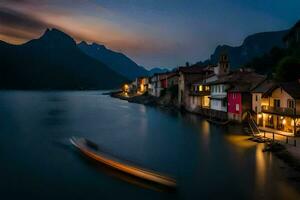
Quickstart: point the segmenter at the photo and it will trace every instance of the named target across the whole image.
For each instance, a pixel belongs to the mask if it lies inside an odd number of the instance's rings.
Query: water
[[[283,163],[270,153],[262,153],[263,144],[258,144],[247,141],[247,137],[243,135],[238,127],[231,127],[223,128],[208,123],[205,119],[192,115],[178,113],[126,102],[101,95],[100,91],[84,92],[37,92],[3,91],[0,96],[0,199],[159,199],[300,199],[299,190],[292,181],[288,179],[284,170],[288,170]],[[83,157],[70,145],[68,139],[72,136],[83,136],[99,144],[102,149],[124,159],[130,160],[141,165],[176,177],[179,185],[177,191],[160,191],[160,189],[91,162]]]

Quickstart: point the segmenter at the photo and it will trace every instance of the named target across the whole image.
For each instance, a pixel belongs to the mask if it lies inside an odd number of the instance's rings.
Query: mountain
[[[248,68],[252,68],[256,71],[260,73],[267,74],[271,77],[275,78],[277,81],[284,82],[288,82],[292,81],[299,80],[300,76],[300,44],[299,40],[300,28],[300,19],[288,32],[284,37],[284,40],[286,44],[286,48],[281,48],[275,47],[271,49],[271,51],[259,57],[253,59],[245,65]]]
[[[170,71],[166,68],[161,68],[157,67],[155,68],[151,68],[153,69],[149,70],[149,75],[151,76],[157,73],[164,73]]]
[[[56,29],[48,29],[40,38],[32,40],[22,45],[13,45],[0,41],[0,48],[1,61],[0,72],[0,89],[109,89],[116,88],[123,82],[127,80],[126,78],[118,74],[109,68],[104,64],[84,54],[77,46],[73,38],[62,32]]]
[[[264,54],[270,51],[274,46],[280,47],[284,47],[283,37],[287,34],[288,30],[283,31],[267,32],[258,33],[248,36],[243,42],[241,46],[234,47],[227,45],[219,45],[209,59],[203,62],[199,62],[196,64],[200,65],[215,64],[218,62],[220,54],[223,52],[227,52],[229,56],[230,60],[231,68],[234,69],[238,68],[249,62],[251,60],[256,57],[262,56]]]
[[[90,45],[85,42],[82,42],[78,44],[79,49],[80,49],[86,54],[93,58],[98,60],[102,62],[116,72],[122,75],[131,80],[135,79],[136,77],[143,76],[147,76],[149,72],[145,69],[143,67],[139,66],[133,61],[125,55],[124,54],[107,49],[104,45],[100,45],[95,43],[91,44]]]

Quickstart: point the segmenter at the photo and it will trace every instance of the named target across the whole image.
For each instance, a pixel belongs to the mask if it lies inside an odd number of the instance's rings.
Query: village
[[[174,105],[179,109],[183,109],[189,112],[205,116],[211,121],[221,124],[225,124],[231,121],[240,123],[246,120],[254,120],[259,130],[273,132],[280,134],[291,136],[300,136],[300,82],[295,82],[279,83],[262,75],[256,73],[250,69],[241,68],[235,71],[230,71],[230,63],[228,55],[225,54],[220,56],[219,64],[215,66],[208,66],[203,68],[196,66],[192,66],[180,67],[174,71],[160,74],[156,74],[150,77],[142,77],[136,78],[133,82],[124,84],[120,96],[124,99],[130,99],[145,95],[149,98],[154,97],[157,99],[162,99],[172,93],[176,95]],[[170,96],[165,103],[170,104],[173,99]]]
[[[155,74],[149,77],[139,77],[129,83],[125,83],[122,87],[121,91],[111,95],[131,102],[154,105],[166,106],[189,112],[203,116],[209,121],[221,125],[225,125],[229,123],[242,123],[246,125],[252,135],[279,141],[296,146],[300,135],[300,80],[289,82],[281,82],[269,76],[256,73],[253,69],[242,67],[235,70],[231,70],[230,65],[230,58],[227,52],[223,52],[219,57],[219,62],[215,65],[199,66],[196,64],[190,66],[188,63],[169,72]],[[287,46],[299,41],[299,31],[288,35],[285,40]],[[296,149],[296,154],[300,157],[300,153]]]

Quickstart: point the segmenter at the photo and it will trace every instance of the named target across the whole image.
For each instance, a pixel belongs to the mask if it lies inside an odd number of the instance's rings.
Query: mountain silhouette
[[[78,48],[74,39],[65,33],[56,29],[47,29],[43,35],[40,38],[32,40],[22,45],[14,45],[1,41],[0,42],[0,53],[1,57],[0,76],[0,89],[37,89],[41,90],[46,89],[90,89],[109,89],[116,88],[127,79],[109,68],[103,63],[86,55]]]
[[[217,64],[220,54],[227,52],[229,56],[230,60],[231,68],[235,69],[240,67],[252,60],[253,58],[261,56],[270,51],[274,46],[280,47],[284,47],[283,37],[287,34],[288,30],[282,31],[267,32],[257,33],[246,37],[242,44],[242,45],[234,47],[227,45],[221,45],[217,46],[214,52],[209,59],[203,62],[198,62],[197,65]]]
[[[122,53],[116,52],[106,48],[104,45],[100,45],[95,43],[89,44],[83,41],[84,42],[79,43],[78,46],[82,51],[93,58],[94,58],[102,62],[116,72],[122,75],[131,80],[135,79],[136,77],[143,76],[147,76],[149,73],[146,69],[140,66],[139,66],[132,60]]]

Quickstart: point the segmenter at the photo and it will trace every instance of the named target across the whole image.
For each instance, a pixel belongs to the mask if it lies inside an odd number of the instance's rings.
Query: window
[[[236,104],[236,111],[239,111],[239,104]]]
[[[199,91],[202,91],[203,89],[201,84],[199,87]]]
[[[258,95],[255,95],[256,99],[257,102],[258,100]]]
[[[288,109],[289,108],[295,108],[295,104],[293,100],[292,99],[288,99],[287,102]]]
[[[280,100],[278,99],[274,99],[274,106],[275,108],[279,108],[280,106]]]
[[[222,100],[222,106],[225,107],[227,106],[227,104],[226,100]]]

